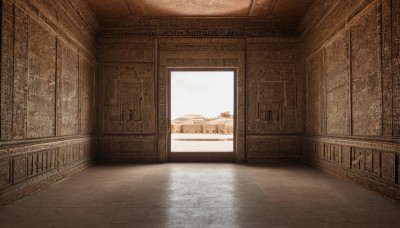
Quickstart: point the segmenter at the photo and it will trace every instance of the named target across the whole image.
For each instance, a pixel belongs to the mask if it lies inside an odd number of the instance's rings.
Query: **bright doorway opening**
[[[235,101],[234,97],[235,81],[235,71],[170,71],[171,95],[171,116],[171,126],[170,149],[171,153],[187,153],[212,152],[218,153],[222,152],[229,153],[234,153],[234,141],[235,121],[234,114]]]

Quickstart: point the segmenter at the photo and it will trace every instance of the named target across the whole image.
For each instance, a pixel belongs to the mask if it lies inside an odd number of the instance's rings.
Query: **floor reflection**
[[[170,163],[166,164],[133,165],[119,166],[96,166],[74,175],[69,179],[40,192],[34,194],[7,207],[0,208],[0,227],[119,227],[263,227],[400,227],[400,207],[369,191],[301,164],[275,164],[251,165],[229,164]]]

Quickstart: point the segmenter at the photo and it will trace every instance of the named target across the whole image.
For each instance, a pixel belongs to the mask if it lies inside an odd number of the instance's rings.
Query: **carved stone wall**
[[[396,200],[400,200],[399,170],[400,144],[398,97],[400,93],[398,64],[399,42],[399,25],[400,3],[396,0],[383,0],[363,1],[336,1],[321,12],[329,12],[322,16],[315,12],[315,7],[325,9],[318,0],[310,12],[314,12],[314,18],[308,15],[302,24],[303,38],[302,42],[304,71],[306,82],[306,98],[305,102],[306,112],[305,134],[302,140],[302,154],[304,161],[324,170],[347,178],[356,182],[365,187],[383,194]]]
[[[156,96],[156,43],[155,39],[136,39],[128,38],[126,39],[101,39],[99,43],[99,52],[98,56],[99,64],[99,79],[98,102],[100,143],[100,156],[103,161],[142,162],[157,162],[156,115],[157,117]]]
[[[98,100],[100,144],[100,152],[102,161],[114,161],[163,162],[168,161],[169,101],[169,73],[171,69],[193,68],[212,69],[227,69],[236,71],[236,92],[237,90],[235,117],[236,125],[235,149],[237,161],[259,162],[291,159],[299,157],[298,143],[301,130],[301,111],[296,104],[301,104],[301,93],[298,70],[299,61],[298,40],[291,38],[178,38],[136,38],[129,35],[125,37],[101,36],[99,43],[99,81]],[[258,145],[258,141],[253,139],[252,135],[272,141],[280,140],[289,143],[276,152],[261,146],[249,153],[249,146],[254,143]],[[246,108],[250,108],[248,112],[246,117]],[[287,136],[294,135],[295,139]]]
[[[1,77],[1,95],[0,168],[1,177],[0,186],[0,204],[6,204],[53,183],[58,180],[89,165],[92,160],[96,137],[91,135],[94,131],[94,114],[95,78],[96,64],[94,50],[95,43],[94,34],[95,24],[89,25],[94,21],[76,0],[60,1],[52,1],[38,0],[34,1],[20,0],[2,0]]]
[[[250,162],[261,162],[294,159],[299,157],[299,135],[302,130],[301,108],[301,99],[302,85],[298,82],[302,81],[299,72],[300,54],[297,39],[248,38],[247,43],[246,54],[247,58],[246,73],[246,93],[247,97],[246,106],[247,139],[246,143],[247,147],[247,160]]]

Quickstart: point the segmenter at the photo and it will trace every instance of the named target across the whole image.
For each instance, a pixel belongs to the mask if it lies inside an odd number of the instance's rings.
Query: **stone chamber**
[[[329,0],[304,1],[312,3],[300,18],[247,16],[201,17],[146,16],[121,18],[103,16],[91,1],[73,0],[1,0],[1,68],[0,205],[7,205],[32,193],[50,186],[97,163],[168,163],[169,107],[169,73],[171,69],[234,69],[236,74],[235,155],[237,163],[293,162],[306,164],[357,184],[396,202],[400,200],[400,0]],[[255,3],[254,12],[259,13],[262,9]]]

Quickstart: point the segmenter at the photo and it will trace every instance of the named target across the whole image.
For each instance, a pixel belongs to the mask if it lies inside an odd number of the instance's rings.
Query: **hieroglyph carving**
[[[79,63],[80,95],[80,122],[81,120],[80,129],[80,133],[86,134],[89,133],[93,133],[94,129],[95,100],[95,88],[96,84],[95,77],[95,66],[82,56],[81,55],[79,59],[80,65]]]
[[[382,98],[381,73],[380,69],[381,65],[381,43],[380,34],[381,16],[380,7],[376,6],[360,18],[351,28],[351,66],[352,88],[352,126],[354,135],[380,135],[382,131]]]
[[[36,22],[32,20],[29,20],[29,30],[28,53],[29,70],[27,88],[27,137],[32,138],[55,136],[55,110],[56,66],[56,39],[45,29]]]
[[[154,89],[154,64],[150,63],[106,63],[104,67],[104,98],[104,124],[103,128],[105,133],[125,133],[154,132],[155,122]]]
[[[58,63],[57,65],[58,75],[57,82],[58,80],[57,87],[57,135],[71,135],[78,134],[79,128],[79,83],[78,85],[79,76],[78,72],[79,68],[79,60],[78,53],[67,46],[60,41],[58,44],[57,59]]]
[[[350,134],[350,107],[349,100],[350,96],[349,67],[349,34],[347,31],[343,31],[337,35],[325,48],[324,68],[326,76],[326,110],[327,134],[340,134],[345,135]]]
[[[392,1],[392,6],[391,10],[392,14],[392,36],[393,38],[392,43],[392,47],[393,79],[393,132],[396,136],[400,136],[400,26],[395,26],[400,24],[400,1]]]
[[[276,132],[274,133],[295,131],[296,111],[296,87],[295,64],[269,64],[261,63],[259,64],[250,64],[248,67],[248,92],[249,94],[247,108],[249,124],[248,131],[250,133],[255,133]]]
[[[40,0],[30,1],[2,0],[1,15],[1,87],[0,92],[1,108],[0,175],[0,204],[9,203],[25,195],[49,185],[89,165],[92,158],[91,153],[96,149],[90,146],[92,142],[85,144],[83,148],[72,145],[81,139],[82,135],[78,135],[79,125],[84,124],[82,133],[91,133],[93,124],[87,127],[86,123],[93,123],[94,117],[94,76],[95,62],[93,56],[95,34],[87,20],[89,15],[80,10],[82,6],[77,0],[58,0],[52,1]],[[57,162],[60,157],[58,148],[62,145],[72,149],[72,157],[69,164],[60,166]],[[78,61],[86,57],[92,64],[90,70],[86,70],[85,61]],[[77,80],[90,77],[90,82]],[[85,142],[90,141],[93,137],[87,137]],[[80,116],[81,106],[84,114]],[[86,106],[91,114],[87,115]],[[82,105],[77,100],[83,100]],[[82,83],[87,86],[80,87]]]
[[[309,133],[323,133],[324,114],[323,107],[323,97],[324,91],[323,68],[323,63],[322,52],[321,50],[314,54],[306,60],[306,77],[307,83],[306,92],[307,90],[306,99],[306,131]]]

